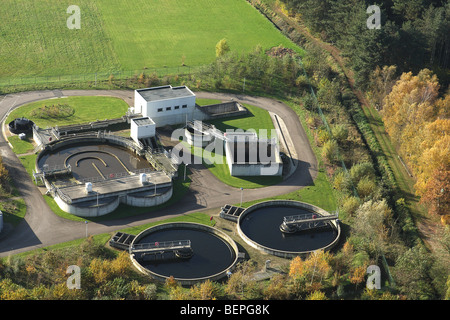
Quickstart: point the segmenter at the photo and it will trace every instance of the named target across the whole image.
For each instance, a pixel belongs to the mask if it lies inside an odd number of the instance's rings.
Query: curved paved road
[[[23,221],[10,233],[0,237],[0,256],[6,256],[84,237],[86,230],[85,222],[75,222],[61,218],[52,212],[16,156],[8,146],[2,133],[0,139],[0,153],[19,191],[25,200],[27,207],[27,213]],[[158,211],[132,217],[95,223],[89,221],[88,228],[89,234],[97,234],[111,232],[124,228],[135,226],[174,216],[206,210],[220,207],[227,203],[239,203],[241,198],[241,191],[237,188],[233,188],[220,182],[217,178],[201,165],[191,165],[192,170],[190,191],[180,202]],[[317,162],[306,135],[294,111],[281,102],[266,98],[232,94],[197,92],[197,97],[202,98],[226,100],[233,99],[240,102],[250,104],[274,112],[284,121],[291,137],[296,151],[297,157],[296,161],[298,165],[296,171],[279,185],[256,189],[250,189],[244,190],[244,201],[255,200],[288,193],[311,184],[317,175]],[[27,92],[0,96],[0,117],[2,121],[9,111],[19,106],[30,102],[64,96],[96,96],[101,95],[118,97],[133,106],[134,92],[130,90],[125,91],[111,90],[54,90],[50,91]]]

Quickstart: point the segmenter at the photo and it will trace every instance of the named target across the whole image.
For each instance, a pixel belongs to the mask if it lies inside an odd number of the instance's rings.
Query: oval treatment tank
[[[286,200],[277,200],[258,203],[249,207],[242,212],[237,222],[238,233],[244,241],[253,247],[270,254],[281,257],[290,258],[317,250],[326,250],[330,249],[338,242],[340,235],[340,226],[338,219],[330,219],[325,225],[318,228],[313,228],[290,233],[284,232],[280,227],[283,223],[285,217],[300,216],[320,217],[331,216],[328,212],[320,208],[303,202]]]
[[[129,174],[130,171],[135,171],[143,169],[152,169],[151,164],[144,158],[134,153],[126,147],[94,139],[84,139],[88,141],[74,139],[71,141],[67,141],[64,145],[53,150],[45,150],[40,153],[37,160],[37,168],[41,169],[47,166],[51,168],[59,167],[64,169],[70,165],[73,177],[78,180],[88,179],[98,177],[111,178],[118,174]]]
[[[201,224],[182,222],[162,224],[145,230],[136,236],[130,246],[130,256],[134,265],[142,272],[162,281],[172,276],[183,285],[189,285],[209,279],[217,280],[226,276],[227,272],[233,269],[238,260],[238,249],[236,244],[229,236],[214,228]],[[190,248],[176,248],[177,243],[182,244],[189,242]],[[146,250],[139,250],[144,247],[152,249]],[[174,247],[170,247],[169,243],[175,243]],[[154,249],[156,245],[160,249]]]

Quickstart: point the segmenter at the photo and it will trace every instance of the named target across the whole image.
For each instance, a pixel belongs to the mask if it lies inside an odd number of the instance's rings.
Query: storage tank
[[[87,182],[85,185],[85,189],[87,193],[91,193],[93,190],[92,184],[91,182]]]
[[[143,185],[147,183],[147,175],[145,173],[141,173],[140,176],[140,181]]]
[[[31,132],[34,122],[26,118],[22,117],[23,118],[18,118],[10,122],[8,126],[11,133],[16,134],[24,133],[28,133]]]

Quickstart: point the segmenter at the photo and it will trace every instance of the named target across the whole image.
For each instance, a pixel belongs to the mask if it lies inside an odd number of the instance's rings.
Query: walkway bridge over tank
[[[133,244],[129,249],[130,254],[134,255],[136,259],[147,261],[156,261],[172,259],[178,259],[176,258],[185,259],[190,258],[193,254],[190,240],[174,240],[176,241],[155,242],[147,243],[143,243]]]
[[[283,222],[280,226],[280,230],[284,233],[292,233],[309,230],[327,227],[330,221],[339,219],[337,214],[322,216],[315,213],[307,213],[305,214],[295,215],[291,216],[287,216],[283,218]]]

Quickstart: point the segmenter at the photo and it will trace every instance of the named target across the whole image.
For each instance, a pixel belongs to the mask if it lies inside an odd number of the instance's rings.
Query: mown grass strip
[[[28,104],[16,109],[11,112],[6,121],[8,123],[16,118],[25,117],[33,121],[38,126],[42,128],[51,127],[56,125],[61,126],[75,124],[87,123],[98,120],[120,118],[125,114],[128,108],[128,104],[124,101],[118,98],[110,97],[101,97],[95,96],[91,97],[87,96],[76,96],[72,97],[60,98],[39,101]],[[66,117],[51,118],[51,117],[40,118],[32,115],[35,111],[44,106],[58,104],[58,103],[70,105],[75,111],[73,115]]]

